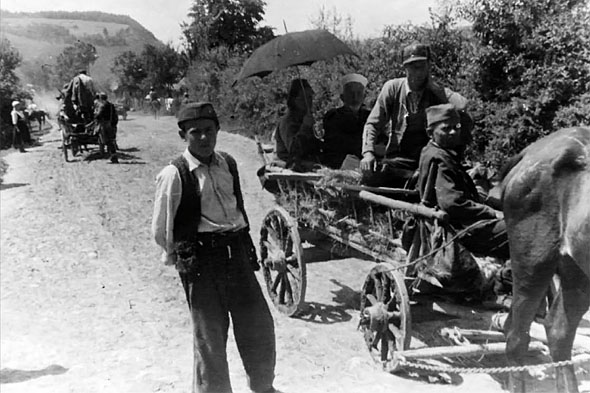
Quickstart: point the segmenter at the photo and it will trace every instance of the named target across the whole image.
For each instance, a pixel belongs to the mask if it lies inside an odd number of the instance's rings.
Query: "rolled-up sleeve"
[[[391,80],[385,83],[365,123],[363,131],[363,141],[362,154],[369,152],[374,152],[375,144],[377,137],[383,133],[392,116],[391,109],[394,105],[395,93],[394,82]]]
[[[174,226],[174,219],[181,199],[182,191],[182,185],[179,173],[176,167],[172,165],[168,165],[156,176],[156,189],[154,201],[154,207],[152,219],[152,234],[155,241],[163,250],[162,259],[165,264],[170,265],[175,263],[174,244],[173,234]]]

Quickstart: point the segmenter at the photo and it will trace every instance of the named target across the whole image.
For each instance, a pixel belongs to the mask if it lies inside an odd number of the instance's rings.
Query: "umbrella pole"
[[[303,85],[301,76],[299,68],[296,64],[295,67],[297,73],[297,76],[300,82],[303,93],[305,90],[304,85]],[[304,99],[307,112],[311,114],[311,109],[309,103],[308,103],[306,95],[304,93]],[[286,34],[288,31],[286,23],[284,19],[283,18],[283,23]]]

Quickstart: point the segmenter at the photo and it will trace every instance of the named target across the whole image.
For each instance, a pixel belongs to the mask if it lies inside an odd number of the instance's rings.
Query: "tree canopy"
[[[77,42],[72,45],[66,47],[57,58],[56,63],[56,71],[58,79],[63,83],[67,82],[81,70],[88,70],[98,57],[96,49],[92,44],[84,42],[78,40]]]
[[[191,59],[198,56],[208,49],[224,46],[232,50],[247,51],[265,42],[274,37],[271,27],[260,27],[259,24],[264,17],[265,2],[261,0],[195,0],[187,16],[192,20],[189,24],[183,23],[182,28],[186,50]]]

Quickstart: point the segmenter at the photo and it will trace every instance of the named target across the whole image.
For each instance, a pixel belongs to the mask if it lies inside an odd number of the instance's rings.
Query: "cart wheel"
[[[260,241],[262,268],[269,295],[274,305],[281,313],[292,316],[296,313],[304,301],[306,286],[306,271],[305,264],[302,258],[302,248],[297,223],[286,210],[277,206],[267,213],[262,223]]]
[[[391,372],[397,369],[397,362],[394,357],[395,351],[402,351],[409,348],[411,339],[411,324],[410,301],[404,279],[404,274],[388,263],[381,263],[373,268],[368,275],[362,289],[360,309],[361,316],[359,326],[362,332],[371,355],[376,362],[380,362],[385,370]]]

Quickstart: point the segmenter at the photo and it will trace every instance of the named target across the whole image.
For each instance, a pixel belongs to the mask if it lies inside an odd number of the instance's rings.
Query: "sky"
[[[276,28],[275,34],[285,33],[284,23],[290,32],[312,28],[311,20],[316,19],[323,7],[326,12],[339,15],[344,18],[351,17],[353,24],[353,33],[360,38],[378,37],[385,25],[394,25],[410,21],[416,24],[427,22],[429,18],[428,7],[436,7],[438,0],[266,0],[265,20],[260,24]],[[0,7],[5,10],[29,12],[53,10],[74,11],[99,11],[116,14],[128,15],[148,29],[160,40],[166,43],[171,42],[175,48],[179,46],[181,34],[180,23],[188,20],[187,15],[193,0],[35,0],[0,0]]]

